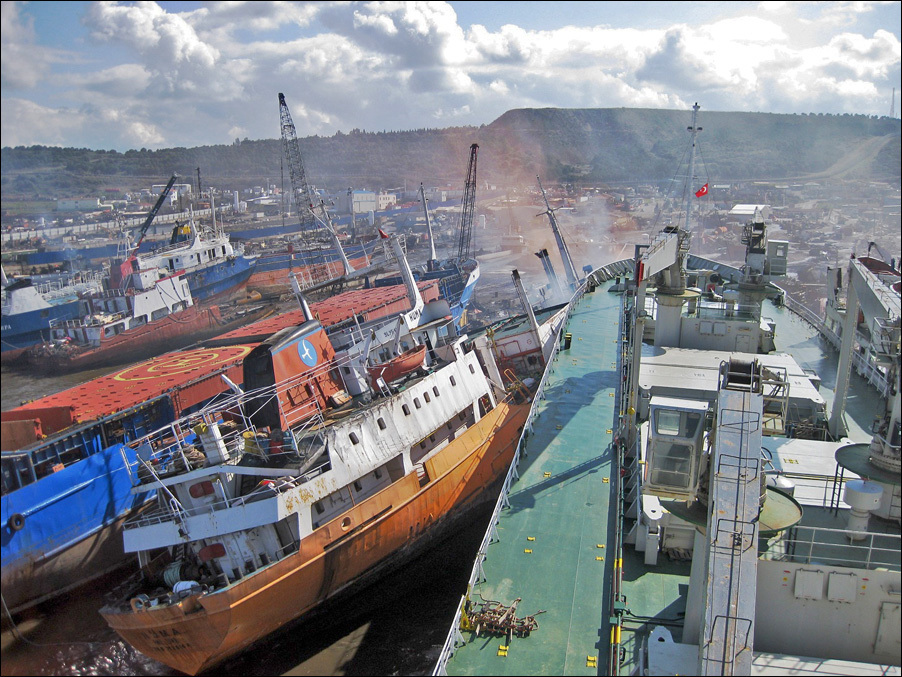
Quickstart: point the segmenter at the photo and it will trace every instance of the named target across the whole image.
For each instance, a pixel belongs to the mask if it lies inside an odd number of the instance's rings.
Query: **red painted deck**
[[[37,411],[63,407],[71,408],[73,422],[86,422],[103,418],[171,391],[178,410],[187,408],[224,390],[225,386],[218,374],[224,370],[227,376],[235,382],[242,381],[242,361],[255,345],[280,329],[303,323],[302,311],[298,309],[265,319],[223,335],[214,340],[221,346],[176,351],[140,363],[50,396],[44,397],[4,413],[3,420],[21,420],[39,416]],[[349,291],[310,305],[323,326],[330,326],[358,315],[372,319],[410,309],[404,285]],[[437,281],[418,283],[425,302],[437,299],[439,294]]]
[[[4,414],[23,413],[57,407],[71,407],[74,422],[86,422],[98,419],[147,401],[171,390],[179,391],[182,400],[194,400],[189,394],[192,383],[225,368],[233,368],[230,378],[242,379],[240,370],[244,357],[253,349],[254,345],[232,345],[219,348],[202,348],[173,352],[123,369],[53,395],[47,396],[16,408]],[[209,396],[222,391],[225,387],[220,378],[217,383],[208,385],[202,390],[216,389]],[[191,401],[181,401],[181,407],[191,406]]]
[[[367,320],[375,319],[411,309],[404,284],[391,286],[347,291],[330,298],[311,304],[311,310],[323,326],[328,327],[352,318],[355,314]],[[217,337],[218,344],[250,338],[258,341],[260,336],[269,336],[288,326],[296,326],[303,323],[303,315],[301,309],[296,309],[237,329]],[[437,280],[418,282],[423,301],[427,303],[439,298],[439,290]]]

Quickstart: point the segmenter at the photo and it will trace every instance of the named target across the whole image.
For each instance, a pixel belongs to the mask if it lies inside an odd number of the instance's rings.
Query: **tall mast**
[[[695,164],[697,136],[698,132],[702,131],[702,127],[697,127],[697,114],[700,107],[696,102],[693,107],[692,119],[691,124],[688,129],[691,135],[691,149],[689,163],[689,172],[687,180],[687,189],[685,192],[685,229],[691,233],[690,226],[690,220],[692,201],[694,193]]]

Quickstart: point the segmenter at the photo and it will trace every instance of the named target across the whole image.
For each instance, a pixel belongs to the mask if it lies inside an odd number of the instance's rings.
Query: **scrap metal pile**
[[[535,617],[546,611],[542,610],[519,619],[515,614],[517,606],[521,602],[521,598],[517,598],[509,607],[497,601],[483,599],[480,594],[481,604],[475,609],[472,601],[467,601],[462,623],[463,630],[473,630],[478,637],[482,631],[487,634],[507,636],[508,642],[513,636],[520,637],[527,637],[530,633],[538,628],[538,623]]]

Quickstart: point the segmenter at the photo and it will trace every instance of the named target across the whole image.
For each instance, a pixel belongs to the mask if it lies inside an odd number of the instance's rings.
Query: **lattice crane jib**
[[[459,233],[458,260],[462,262],[471,258],[471,245],[473,221],[475,213],[476,191],[476,175],[478,144],[473,143],[470,147],[469,163],[462,204]]]
[[[313,211],[314,207],[314,197],[307,181],[295,128],[284,95],[279,93],[281,132],[283,151],[289,166],[289,173],[302,233],[316,229],[316,223]]]

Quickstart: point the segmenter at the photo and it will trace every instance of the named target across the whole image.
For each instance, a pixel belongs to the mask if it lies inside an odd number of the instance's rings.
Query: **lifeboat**
[[[426,353],[426,346],[421,344],[402,353],[398,356],[388,361],[367,368],[372,384],[375,389],[377,379],[381,377],[386,384],[404,376],[422,366],[424,362]]]

